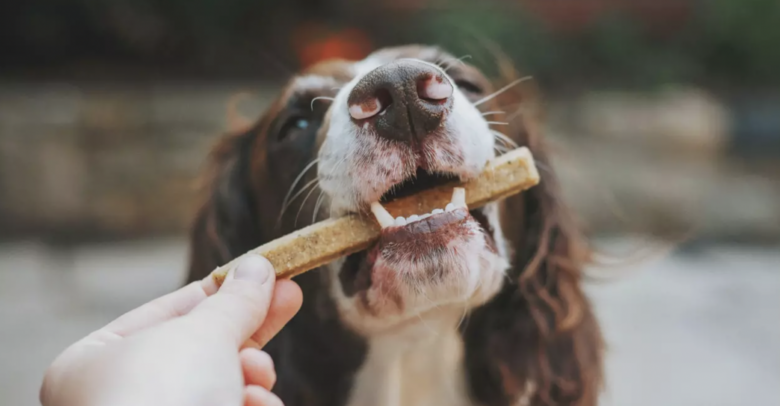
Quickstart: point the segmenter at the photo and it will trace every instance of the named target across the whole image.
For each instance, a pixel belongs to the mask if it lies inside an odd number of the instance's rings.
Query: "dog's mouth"
[[[434,251],[456,239],[462,234],[467,234],[474,231],[474,227],[460,227],[469,223],[476,223],[480,231],[484,232],[490,244],[493,245],[492,229],[482,208],[470,210],[466,203],[466,191],[461,188],[454,188],[450,202],[444,207],[434,209],[430,212],[413,214],[407,217],[393,217],[383,206],[381,202],[376,202],[371,205],[371,211],[382,228],[381,235],[378,245],[391,247],[407,240],[416,240],[417,244],[414,250],[419,258],[423,258],[426,250]],[[393,199],[410,195],[429,188],[452,182],[458,176],[446,174],[433,174],[410,181],[406,181],[386,193],[382,200],[387,202]]]
[[[396,199],[412,195],[425,190],[459,180],[459,176],[455,174],[447,172],[431,172],[418,167],[414,176],[408,177],[403,181],[393,186],[380,197],[380,203],[384,204]]]
[[[370,249],[348,256],[341,276],[346,292],[355,293],[366,290],[379,281],[383,289],[389,289],[400,281],[419,287],[425,281],[447,284],[446,279],[463,280],[472,260],[481,256],[483,252],[497,253],[491,225],[484,208],[469,209],[466,203],[465,189],[455,187],[449,203],[428,213],[419,213],[395,218],[383,207],[384,203],[428,189],[450,183],[460,178],[456,175],[445,173],[432,173],[419,169],[415,177],[401,182],[386,192],[380,201],[371,204],[371,211],[382,228],[379,240]]]
[[[379,202],[375,202],[371,206],[372,212],[382,227],[382,240],[392,240],[421,238],[434,236],[439,233],[450,224],[464,222],[467,217],[478,222],[482,229],[488,231],[490,227],[484,214],[481,209],[470,210],[466,204],[465,190],[455,187],[450,203],[443,207],[435,209],[428,213],[418,213],[405,217],[392,218],[382,205],[397,199],[409,196],[435,187],[453,183],[461,179],[458,175],[448,172],[432,172],[419,167],[415,174],[396,184],[383,194]]]

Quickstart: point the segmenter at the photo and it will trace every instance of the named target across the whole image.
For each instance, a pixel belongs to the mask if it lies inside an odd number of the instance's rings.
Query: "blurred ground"
[[[780,247],[746,248],[731,246],[708,246],[678,252],[669,257],[646,262],[614,281],[589,283],[588,289],[603,325],[609,346],[607,369],[609,384],[604,403],[609,406],[732,406],[780,404],[780,393],[775,389],[780,377],[780,274]],[[72,342],[135,306],[177,287],[183,275],[186,244],[184,240],[172,239],[115,244],[93,245],[64,250],[58,250],[34,243],[0,244],[0,404],[24,406],[37,404],[37,392],[43,370],[59,352]],[[603,249],[613,252],[623,245],[606,242]]]

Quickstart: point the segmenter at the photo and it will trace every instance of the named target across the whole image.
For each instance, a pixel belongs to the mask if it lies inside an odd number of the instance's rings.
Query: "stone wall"
[[[14,85],[0,88],[0,238],[40,237],[70,240],[141,237],[185,232],[197,202],[194,184],[211,142],[227,127],[226,107],[231,96],[248,89],[257,95],[240,106],[246,116],[255,117],[274,92],[260,83],[154,85]],[[780,238],[780,169],[773,160],[746,163],[728,154],[731,123],[728,110],[716,99],[699,91],[682,90],[653,95],[592,94],[549,101],[549,132],[558,155],[557,162],[568,199],[592,231],[599,233],[635,231],[677,234],[691,232],[711,238]]]
[[[753,129],[744,114],[736,113],[732,103],[727,103],[700,89],[676,88],[649,94],[602,92],[551,103],[550,133],[558,142],[557,164],[568,199],[591,229],[599,233],[644,232],[666,235],[735,240],[779,240],[780,235],[780,122],[773,112],[763,116],[765,125],[758,130]],[[756,139],[764,139],[764,150],[757,153],[743,153],[752,150]]]
[[[194,185],[210,144],[226,127],[226,105],[229,98],[243,88],[237,85],[192,86],[183,84],[166,86],[89,86],[81,88],[56,85],[21,86],[3,89],[0,95],[0,216],[4,223],[2,230],[6,236],[31,235],[71,238],[144,236],[165,233],[179,233],[187,227],[196,199]],[[263,100],[254,100],[248,107],[258,111]]]

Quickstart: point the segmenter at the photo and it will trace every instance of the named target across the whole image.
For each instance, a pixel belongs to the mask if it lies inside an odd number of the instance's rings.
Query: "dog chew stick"
[[[369,213],[364,215],[355,214],[325,220],[301,229],[254,249],[211,272],[216,284],[221,285],[230,270],[237,265],[244,255],[258,254],[267,258],[274,267],[278,278],[289,278],[328,263],[336,259],[368,248],[380,235],[381,228],[373,216]],[[460,187],[465,189],[467,207],[473,209],[518,193],[538,184],[540,179],[531,153],[527,148],[522,147],[506,153],[489,161],[481,174],[472,180],[462,183],[455,182],[435,187],[410,196],[397,199],[382,206],[394,217],[401,216],[407,217],[413,214],[427,213],[437,208],[444,208],[451,200],[453,188]]]

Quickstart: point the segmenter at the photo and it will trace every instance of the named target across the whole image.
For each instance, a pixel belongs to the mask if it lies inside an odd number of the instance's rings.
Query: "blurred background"
[[[177,287],[183,279],[187,249],[185,235],[197,201],[195,181],[210,145],[228,126],[226,106],[234,94],[252,92],[239,109],[246,117],[257,117],[285,80],[302,67],[328,57],[362,58],[377,47],[415,42],[437,44],[491,74],[497,73],[494,50],[499,47],[523,73],[533,76],[544,97],[545,131],[553,143],[566,195],[598,247],[610,255],[628,255],[650,244],[673,244],[673,249],[608,271],[616,279],[591,281],[586,285],[602,321],[609,346],[606,405],[780,405],[780,135],[780,3],[776,0],[333,0],[28,0],[0,4],[0,337],[0,405],[35,405],[42,371],[64,347],[127,310]]]

